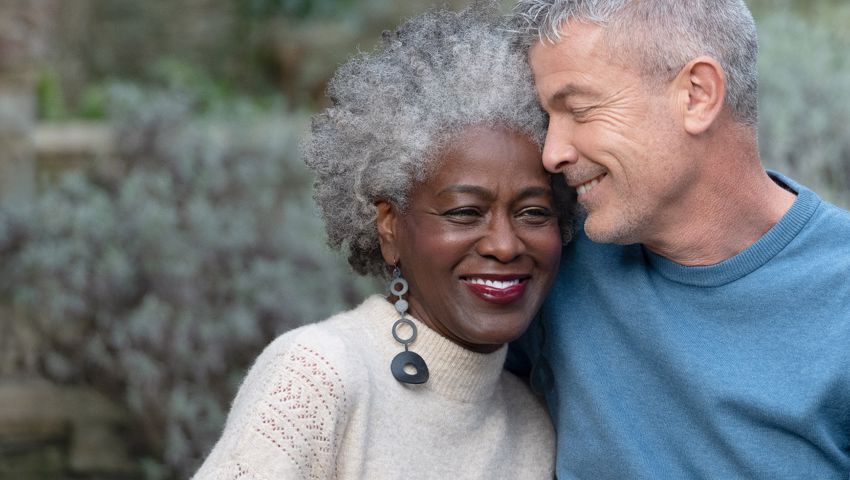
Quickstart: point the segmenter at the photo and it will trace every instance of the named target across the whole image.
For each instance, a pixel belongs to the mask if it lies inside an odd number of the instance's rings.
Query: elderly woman
[[[574,199],[560,181],[547,176],[539,158],[546,120],[538,107],[525,58],[495,19],[495,12],[479,8],[459,13],[431,12],[409,21],[393,34],[385,33],[383,48],[352,60],[340,68],[328,87],[334,105],[316,117],[305,151],[307,162],[317,175],[315,196],[326,222],[330,245],[345,251],[355,271],[384,278],[390,283],[388,296],[374,295],[355,309],[284,334],[267,347],[251,369],[236,398],[222,437],[195,477],[239,479],[400,478],[552,478],[554,454],[553,428],[545,411],[523,382],[502,369],[508,343],[526,329],[554,279],[564,237],[558,224],[568,222]]]

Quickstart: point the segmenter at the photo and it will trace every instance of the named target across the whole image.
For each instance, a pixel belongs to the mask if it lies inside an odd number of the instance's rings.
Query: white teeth
[[[473,284],[487,285],[487,286],[499,289],[505,289],[520,283],[520,279],[517,279],[506,281],[493,280],[477,278],[471,278],[466,281]]]
[[[599,182],[599,177],[598,177],[590,181],[577,187],[577,193],[580,195],[584,194],[588,192],[596,186]]]

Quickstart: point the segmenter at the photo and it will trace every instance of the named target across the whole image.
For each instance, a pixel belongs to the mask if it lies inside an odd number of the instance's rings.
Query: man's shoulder
[[[850,213],[847,209],[834,204],[824,199],[816,192],[788,177],[777,172],[769,171],[771,178],[795,192],[798,197],[798,203],[803,199],[803,203],[813,206],[813,212],[809,227],[821,230],[836,230],[840,232],[845,232],[850,230]]]
[[[814,219],[817,223],[814,226],[829,230],[833,229],[842,232],[846,232],[850,231],[850,212],[846,209],[823,200]]]
[[[798,198],[793,208],[798,215],[794,219],[802,224],[792,240],[768,265],[775,272],[781,271],[783,276],[790,278],[799,278],[846,291],[850,285],[845,281],[850,270],[850,211],[821,198],[816,192],[784,176],[771,172],[772,177],[779,179],[796,191]],[[799,203],[805,206],[798,208]]]
[[[803,262],[798,266],[798,270],[823,279],[833,278],[836,286],[850,287],[846,279],[850,272],[850,211],[824,201],[819,206],[806,228],[798,237],[798,241],[793,244],[783,258],[797,258],[796,263]]]
[[[798,237],[801,246],[806,249],[806,257],[817,256],[832,256],[838,253],[850,260],[850,241],[850,211],[818,197],[819,202],[814,212]]]

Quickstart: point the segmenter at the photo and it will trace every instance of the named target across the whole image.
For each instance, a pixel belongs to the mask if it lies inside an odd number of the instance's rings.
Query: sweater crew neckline
[[[781,185],[786,186],[798,196],[789,210],[773,227],[751,246],[734,256],[717,264],[705,266],[687,266],[676,263],[643,247],[643,251],[653,269],[666,279],[682,284],[700,287],[719,287],[735,281],[755,271],[768,262],[791,243],[812,217],[821,202],[820,198],[812,191],[776,172],[768,172],[772,179]]]
[[[442,336],[414,317],[408,315],[407,318],[414,322],[417,328],[417,338],[410,346],[409,350],[422,356],[429,370],[429,379],[425,384],[413,387],[430,390],[439,395],[456,401],[468,403],[481,401],[492,396],[501,375],[507,352],[507,343],[492,353],[485,354],[471,351]],[[374,331],[386,333],[378,340],[388,358],[392,358],[404,349],[403,345],[395,341],[392,335],[392,326],[399,317],[393,305],[381,295],[373,295],[366,300],[363,305],[370,313],[369,317],[380,325]],[[391,375],[388,361],[385,375]]]

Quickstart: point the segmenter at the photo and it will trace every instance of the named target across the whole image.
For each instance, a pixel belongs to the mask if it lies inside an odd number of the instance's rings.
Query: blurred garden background
[[[375,47],[382,31],[439,2],[459,9],[469,1],[305,0],[0,0],[0,479],[188,479],[217,437],[242,374],[266,343],[284,331],[351,306],[381,287],[352,275],[345,262],[326,249],[322,227],[311,200],[311,177],[299,158],[298,142],[308,128],[310,115],[328,104],[323,95],[326,80],[346,57]],[[768,166],[791,175],[838,205],[850,208],[850,29],[850,4],[842,0],[750,0],[761,34],[761,150]]]

